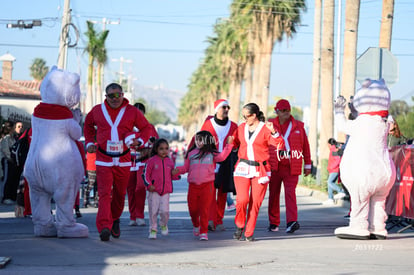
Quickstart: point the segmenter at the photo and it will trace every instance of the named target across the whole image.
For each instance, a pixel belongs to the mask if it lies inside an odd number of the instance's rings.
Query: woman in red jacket
[[[274,128],[272,123],[266,122],[263,113],[255,103],[248,103],[243,108],[242,112],[245,122],[238,127],[234,134],[234,139],[235,147],[239,147],[238,155],[239,159],[235,167],[234,175],[234,179],[237,196],[235,222],[237,229],[232,238],[239,240],[244,240],[243,233],[247,241],[255,241],[253,236],[259,210],[265,195],[270,176],[269,153],[269,145],[272,144],[277,148],[283,149],[284,145],[283,139]]]

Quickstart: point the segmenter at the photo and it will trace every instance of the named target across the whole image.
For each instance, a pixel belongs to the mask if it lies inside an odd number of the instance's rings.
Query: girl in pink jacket
[[[178,180],[179,178],[178,171],[174,171],[174,162],[168,157],[169,151],[169,145],[167,140],[163,139],[158,139],[153,146],[151,154],[152,156],[146,163],[143,174],[142,176],[149,192],[148,197],[149,225],[149,239],[156,239],[157,235],[157,218],[159,213],[160,219],[161,235],[168,235],[169,205],[169,197],[173,190],[172,180]]]
[[[215,190],[214,183],[216,162],[224,161],[230,153],[232,148],[233,137],[230,136],[227,141],[227,144],[221,153],[216,150],[215,141],[210,132],[206,131],[199,131],[195,137],[195,142],[188,152],[183,166],[176,167],[180,174],[188,172],[189,189],[187,198],[189,211],[193,225],[193,232],[194,236],[199,236],[199,240],[208,241],[208,229],[209,209]]]

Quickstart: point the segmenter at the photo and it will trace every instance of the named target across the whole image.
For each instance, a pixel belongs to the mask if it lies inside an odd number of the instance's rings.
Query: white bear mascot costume
[[[81,136],[82,131],[79,122],[81,113],[72,113],[71,108],[78,104],[80,99],[79,75],[58,69],[54,66],[44,79],[40,87],[42,102],[35,108],[32,118],[32,139],[24,170],[24,175],[29,183],[32,212],[32,218],[35,236],[46,237],[59,237],[63,238],[88,237],[88,227],[75,221],[73,213],[74,202],[82,180],[84,176],[84,168],[82,158],[76,142]],[[51,200],[52,196],[56,204],[56,222],[51,212]]]
[[[353,98],[353,104],[358,114],[355,120],[346,121],[344,113],[345,105],[345,99],[340,96],[335,102],[335,120],[339,130],[350,136],[342,158],[340,166],[341,180],[350,193],[351,205],[350,224],[346,227],[340,227],[335,230],[335,235],[340,238],[351,239],[384,239],[388,236],[385,224],[387,217],[385,210],[385,204],[386,198],[395,180],[396,173],[394,164],[390,156],[387,145],[387,138],[389,126],[387,120],[390,103],[390,93],[383,80],[376,81],[367,79]]]

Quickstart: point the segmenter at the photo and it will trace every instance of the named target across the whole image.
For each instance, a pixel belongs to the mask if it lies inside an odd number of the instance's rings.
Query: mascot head
[[[49,72],[45,77],[42,82],[40,87],[41,97],[43,103],[54,104],[64,106],[71,108],[78,104],[80,99],[80,88],[79,84],[80,80],[80,76],[78,74],[69,72],[59,69],[54,65]]]
[[[391,98],[390,93],[383,79],[377,80],[366,79],[362,85],[353,98],[353,105],[359,113],[365,112],[369,112],[388,111],[390,106]]]

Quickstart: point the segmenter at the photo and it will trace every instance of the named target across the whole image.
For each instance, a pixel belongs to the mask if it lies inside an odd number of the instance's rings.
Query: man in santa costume
[[[269,218],[269,224],[268,231],[275,232],[279,230],[280,218],[280,195],[282,181],[284,186],[286,210],[286,233],[292,233],[300,228],[298,221],[296,194],[295,192],[299,177],[302,173],[302,167],[304,162],[304,176],[311,174],[311,160],[309,142],[302,122],[295,119],[291,114],[291,107],[289,101],[282,99],[276,103],[275,110],[277,117],[269,120],[277,131],[282,135],[285,142],[285,149],[281,151],[276,148],[269,148],[269,152],[270,156],[269,160],[272,171],[269,186],[268,214]]]
[[[234,191],[233,173],[231,159],[235,157],[230,154],[226,160],[221,164],[217,164],[215,172],[216,174],[215,179],[216,193],[210,207],[209,229],[214,231],[216,228],[221,231],[225,229],[223,225],[223,220],[228,192]],[[214,102],[214,106],[215,116],[208,116],[201,128],[201,130],[205,130],[211,133],[215,140],[218,151],[222,152],[228,137],[231,136],[238,127],[236,123],[230,120],[228,116],[230,108],[228,100],[220,99]],[[222,169],[219,169],[221,165]]]
[[[123,211],[127,186],[130,174],[131,160],[130,147],[139,147],[147,142],[151,134],[151,129],[150,125],[142,113],[136,108],[128,103],[130,102],[123,97],[123,91],[121,86],[115,82],[106,86],[106,98],[104,103],[95,106],[88,114],[85,119],[84,130],[85,140],[87,151],[91,153],[96,152],[96,179],[98,183],[99,204],[96,220],[97,228],[100,234],[101,241],[109,241],[111,235],[115,238],[120,238],[120,232],[119,219]],[[134,133],[134,125],[140,131]],[[95,135],[97,144],[95,146]]]

